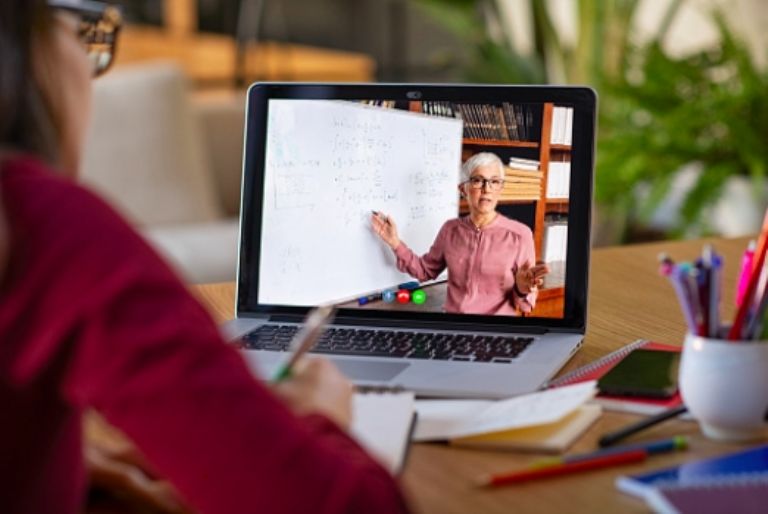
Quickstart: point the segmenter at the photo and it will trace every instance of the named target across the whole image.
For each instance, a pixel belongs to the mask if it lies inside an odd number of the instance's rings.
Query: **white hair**
[[[460,176],[460,183],[464,183],[469,180],[473,171],[479,167],[484,166],[498,166],[500,175],[503,179],[505,173],[505,169],[502,161],[495,153],[487,152],[481,152],[473,155],[462,164]]]

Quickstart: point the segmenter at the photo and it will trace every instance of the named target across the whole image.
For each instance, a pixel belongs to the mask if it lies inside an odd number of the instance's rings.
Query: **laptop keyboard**
[[[533,337],[523,337],[488,335],[425,333],[404,331],[343,328],[328,328],[323,333],[311,353],[342,355],[365,356],[502,363],[510,363],[524,351],[533,341]],[[299,328],[297,325],[264,325],[242,337],[242,347],[249,349],[279,351],[286,351]]]

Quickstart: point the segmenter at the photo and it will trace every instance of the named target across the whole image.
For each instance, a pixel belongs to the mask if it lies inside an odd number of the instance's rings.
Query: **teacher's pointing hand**
[[[371,219],[374,232],[388,245],[394,250],[398,247],[400,243],[395,222],[391,217],[378,212],[374,212]]]

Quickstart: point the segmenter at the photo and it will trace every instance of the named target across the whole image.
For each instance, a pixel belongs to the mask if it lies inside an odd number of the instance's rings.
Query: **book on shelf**
[[[682,347],[647,340],[639,339],[599,359],[548,382],[545,387],[554,388],[598,379],[604,375],[630,353],[636,349],[642,348],[646,350],[680,352]],[[592,401],[609,410],[647,415],[657,414],[671,408],[682,405],[682,400],[679,391],[670,398],[650,398],[634,396],[619,396],[599,394]]]
[[[727,490],[734,486],[751,482],[768,482],[768,445],[760,446],[711,458],[685,462],[679,465],[636,475],[622,475],[617,478],[615,484],[620,491],[645,499],[651,497],[657,488],[668,488],[683,487],[704,489],[722,487]],[[737,509],[727,509],[721,512],[744,512]],[[761,505],[765,513],[765,496]]]
[[[600,406],[585,403],[596,394],[596,382],[589,382],[554,390],[543,391],[499,401],[465,400],[420,400],[416,402],[418,420],[413,441],[446,441],[455,446],[492,449],[548,452],[552,453],[563,452],[601,415]]]
[[[534,106],[525,104],[511,104],[506,102],[501,104],[467,104],[457,103],[443,108],[447,115],[462,119],[464,126],[464,138],[481,139],[505,141],[529,141],[534,131]],[[422,102],[422,112],[431,114],[434,108],[431,104],[440,102]]]
[[[547,180],[546,197],[549,199],[554,199],[569,198],[571,166],[570,161],[550,161],[549,166]]]
[[[416,420],[415,402],[413,392],[388,392],[359,392],[354,394],[352,407],[353,419],[350,431],[353,437],[375,458],[393,474],[398,474],[404,466]]]
[[[565,282],[565,267],[567,247],[568,231],[568,220],[566,215],[549,214],[545,216],[544,225],[544,246],[542,254],[542,260],[549,266],[549,271],[545,278],[545,284],[549,287],[557,287],[564,286]]]
[[[571,146],[572,140],[573,107],[553,106],[550,139],[551,144]]]
[[[515,170],[524,171],[539,171],[540,165],[540,161],[538,160],[519,157],[510,157],[509,160],[508,167]]]

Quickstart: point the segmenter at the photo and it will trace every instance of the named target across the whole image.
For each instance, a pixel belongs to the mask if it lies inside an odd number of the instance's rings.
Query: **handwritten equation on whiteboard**
[[[400,238],[421,255],[428,250],[443,223],[457,215],[462,126],[459,120],[434,117],[405,111],[368,106],[352,102],[321,100],[271,100],[269,105],[265,167],[265,188],[259,288],[259,300],[264,303],[307,305],[350,298],[405,281],[409,278],[396,270],[393,252],[379,241],[370,228],[370,217],[373,210],[384,212],[397,223]]]

